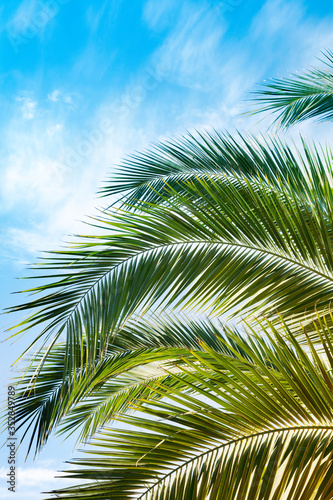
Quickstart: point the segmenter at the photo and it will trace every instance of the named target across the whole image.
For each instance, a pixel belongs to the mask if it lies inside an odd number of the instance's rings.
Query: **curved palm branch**
[[[322,68],[312,68],[303,74],[294,74],[291,78],[275,79],[263,84],[264,89],[256,92],[253,102],[262,106],[254,112],[272,112],[277,114],[276,122],[283,127],[287,127],[296,123],[309,119],[314,118],[320,121],[331,121],[333,118],[333,52],[329,51],[325,54],[324,64],[326,65]]]
[[[105,430],[96,437],[87,453],[95,456],[71,462],[78,467],[67,472],[66,477],[93,482],[53,492],[66,500],[80,498],[101,499],[172,500],[176,499],[219,500],[327,500],[333,497],[333,377],[333,336],[331,330],[321,331],[322,348],[327,354],[320,357],[309,339],[307,347],[301,347],[286,324],[282,322],[278,330],[269,322],[259,324],[262,330],[256,341],[266,355],[266,359],[251,352],[251,361],[239,351],[249,352],[249,338],[234,336],[233,341],[241,348],[235,354],[235,358],[228,358],[204,346],[202,352],[193,352],[193,359],[183,359],[184,365],[176,365],[186,376],[189,392],[164,386],[153,387],[160,399],[146,399],[140,402],[138,408],[143,416],[118,416],[121,422],[134,426],[134,430]],[[170,376],[178,380],[182,377],[169,371]]]
[[[291,320],[299,321],[307,310],[311,320],[315,302],[320,313],[327,307],[333,296],[332,217],[333,213],[332,182],[332,168],[328,155],[324,156],[306,146],[298,162],[289,164],[292,179],[296,179],[299,187],[276,178],[274,182],[254,174],[248,178],[242,174],[194,176],[180,182],[181,192],[169,185],[169,197],[163,197],[163,203],[141,205],[140,210],[124,209],[112,209],[95,223],[103,229],[104,235],[88,237],[73,249],[54,253],[42,264],[45,274],[35,277],[48,279],[48,283],[31,289],[32,293],[43,293],[41,297],[10,309],[15,311],[38,310],[21,323],[22,330],[46,324],[32,344],[42,341],[48,346],[43,359],[62,336],[66,335],[66,348],[65,368],[70,372],[84,362],[82,344],[86,345],[84,356],[93,363],[96,358],[97,345],[101,356],[123,324],[133,315],[140,315],[148,311],[176,308],[232,315],[263,313],[272,317],[278,312]]]
[[[220,339],[227,338],[222,325],[203,319],[195,321],[181,316],[177,318],[164,315],[158,318],[140,318],[130,321],[118,332],[114,343],[107,351],[103,359],[98,356],[93,364],[83,364],[79,372],[70,372],[64,378],[64,361],[66,350],[66,344],[56,345],[50,352],[41,372],[35,377],[36,363],[38,366],[39,358],[34,360],[17,386],[16,401],[16,419],[17,429],[25,428],[24,436],[31,430],[31,437],[28,453],[35,442],[36,453],[45,444],[52,430],[60,425],[60,433],[72,433],[81,428],[79,440],[85,440],[106,424],[111,422],[117,412],[126,412],[132,408],[134,402],[152,393],[150,385],[155,380],[159,384],[175,386],[175,381],[166,374],[164,368],[172,360],[190,356],[189,349],[201,350],[200,342],[203,342],[212,349],[229,357],[235,357],[234,352]],[[238,351],[238,346],[230,338],[229,345]],[[254,343],[250,349],[259,352]]]

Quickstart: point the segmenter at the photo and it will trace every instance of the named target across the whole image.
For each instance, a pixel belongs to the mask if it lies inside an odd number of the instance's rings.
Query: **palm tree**
[[[72,247],[45,257],[39,277],[43,283],[29,290],[38,297],[11,310],[33,312],[20,325],[19,332],[39,328],[39,333],[30,346],[39,346],[18,386],[18,421],[30,436],[30,447],[40,450],[54,428],[65,434],[80,428],[80,441],[92,441],[95,457],[77,462],[85,467],[70,472],[72,477],[94,480],[91,484],[56,493],[63,498],[220,499],[333,499],[332,470],[332,317],[329,304],[333,296],[332,218],[333,210],[331,152],[305,144],[299,150],[278,140],[207,133],[155,146],[153,150],[130,158],[101,194],[117,196],[117,201],[92,222],[100,234],[81,237]],[[133,431],[109,428],[115,420],[135,427]],[[128,413],[135,408],[141,413]]]

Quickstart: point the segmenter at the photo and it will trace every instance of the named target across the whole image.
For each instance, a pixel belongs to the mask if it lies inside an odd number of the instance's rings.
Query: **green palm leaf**
[[[331,121],[333,117],[333,54],[330,50],[326,52],[324,61],[325,65],[324,68],[312,68],[303,74],[294,74],[291,78],[277,79],[273,79],[268,82],[263,84],[264,89],[256,92],[253,101],[254,104],[259,104],[260,108],[255,110],[255,112],[272,112],[277,114],[276,122],[282,127],[286,127],[305,120],[313,118],[319,121]]]
[[[257,178],[271,186],[279,187],[283,183],[292,187],[297,191],[304,189],[304,171],[309,170],[309,165],[304,165],[300,153],[296,151],[277,137],[262,137],[244,136],[239,133],[234,137],[227,133],[221,134],[215,130],[214,134],[208,132],[202,133],[198,132],[196,136],[189,134],[181,139],[155,144],[152,149],[129,157],[107,183],[101,192],[102,196],[117,195],[122,195],[117,204],[121,206],[140,206],[142,202],[147,203],[160,203],[170,196],[170,187],[180,194],[187,193],[183,183],[190,180],[194,183],[198,177],[205,179],[209,176],[241,176],[249,180]],[[312,164],[312,175],[315,175],[315,167],[321,169],[323,161],[330,163],[329,154],[324,158],[314,154],[305,145],[304,152],[308,162]]]

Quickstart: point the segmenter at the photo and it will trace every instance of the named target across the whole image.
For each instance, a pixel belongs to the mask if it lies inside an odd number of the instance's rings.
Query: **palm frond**
[[[306,71],[302,74],[294,74],[289,78],[277,79],[273,79],[263,84],[263,89],[254,93],[253,104],[261,106],[253,112],[272,112],[277,114],[276,121],[281,127],[286,127],[305,120],[314,118],[318,121],[331,121],[333,118],[333,52],[327,50],[324,61],[325,65],[323,68],[312,68]]]
[[[196,182],[196,178],[205,179],[210,176],[240,176],[248,180],[255,178],[266,184],[279,188],[281,184],[289,185],[297,192],[304,189],[305,172],[309,171],[309,166],[304,164],[300,152],[296,151],[277,137],[261,136],[257,138],[250,135],[220,133],[216,131],[212,133],[208,132],[203,133],[191,134],[181,138],[155,144],[152,148],[139,154],[130,156],[106,184],[105,188],[101,192],[104,196],[117,195],[122,197],[115,202],[116,206],[125,207],[139,208],[146,203],[163,203],[171,194],[175,197],[175,192],[181,195],[187,192],[185,186],[186,181]],[[304,154],[312,165],[320,168],[326,163],[330,164],[330,154],[314,155],[304,143]],[[312,168],[312,176],[316,170]]]

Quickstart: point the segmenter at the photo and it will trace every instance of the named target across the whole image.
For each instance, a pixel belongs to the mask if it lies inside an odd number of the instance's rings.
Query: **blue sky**
[[[25,0],[0,3],[0,241],[1,303],[3,307],[14,305],[20,298],[9,294],[25,286],[15,278],[27,275],[26,266],[35,261],[42,250],[57,248],[72,234],[87,231],[80,221],[104,203],[95,196],[97,190],[125,155],[159,140],[195,129],[239,130],[253,132],[266,131],[266,123],[241,115],[246,109],[245,100],[259,81],[272,76],[284,76],[316,62],[321,50],[333,47],[333,5],[330,1],[301,0],[224,0],[181,1],[171,0],[109,0],[105,1],[71,0]],[[55,487],[52,477],[63,461],[72,457],[73,440],[67,440],[62,447],[59,440],[51,441],[37,461],[24,461],[24,450],[19,451],[19,471],[17,500],[42,498],[37,492]],[[1,387],[4,394],[10,378],[10,365],[28,343],[28,336],[13,344],[1,344]],[[332,126],[306,124],[301,127],[301,132],[324,142],[332,136]],[[0,498],[8,498],[4,477],[7,469],[6,452],[2,449],[0,453]],[[3,330],[13,324],[15,318],[2,316],[0,320]]]

